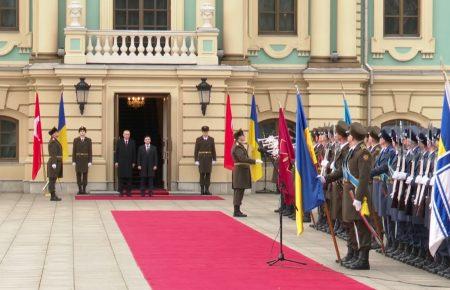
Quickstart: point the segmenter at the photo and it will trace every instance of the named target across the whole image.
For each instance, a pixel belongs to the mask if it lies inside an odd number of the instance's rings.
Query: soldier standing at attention
[[[86,128],[83,126],[78,129],[79,135],[80,136],[74,139],[73,144],[72,162],[76,172],[78,188],[79,188],[78,194],[86,194],[86,189],[88,181],[88,170],[92,165],[92,142],[90,138],[86,137]]]
[[[234,133],[235,144],[232,149],[232,156],[234,163],[234,167],[232,173],[232,187],[234,190],[233,205],[234,203],[234,212],[233,216],[238,217],[247,217],[247,215],[241,212],[240,208],[244,194],[245,189],[251,188],[251,178],[250,165],[257,163],[263,163],[260,159],[256,160],[249,158],[247,150],[244,145],[245,141],[245,137],[244,133],[241,129]]]
[[[343,203],[342,207],[343,221],[354,225],[354,230],[350,229],[349,234],[348,246],[354,250],[358,251],[358,255],[354,255],[354,258],[348,262],[343,264],[344,267],[356,270],[366,270],[370,269],[369,260],[369,252],[371,248],[371,236],[369,231],[362,220],[359,214],[362,208],[362,203],[368,198],[370,173],[371,169],[371,156],[364,143],[364,139],[367,135],[366,129],[359,123],[356,122],[351,124],[348,139],[350,148],[348,154],[343,163],[343,174],[344,178],[343,189]]]
[[[49,159],[47,163],[47,175],[49,179],[48,188],[51,195],[50,201],[62,201],[56,194],[56,190],[55,186],[57,178],[62,178],[63,176],[62,149],[61,145],[57,139],[59,135],[58,130],[54,127],[48,132],[51,138],[48,144]]]
[[[216,161],[216,152],[215,147],[214,138],[209,136],[209,126],[204,126],[201,128],[202,132],[202,136],[198,137],[196,141],[194,153],[195,163],[198,167],[200,175],[200,181],[201,195],[211,195],[209,190],[211,174],[212,170],[212,166]]]

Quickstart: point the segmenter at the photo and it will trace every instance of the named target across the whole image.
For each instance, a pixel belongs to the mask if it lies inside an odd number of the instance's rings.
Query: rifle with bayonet
[[[399,138],[399,143],[398,156],[396,169],[396,173],[398,174],[405,171],[406,163],[406,159],[404,155],[403,157],[402,132],[402,122],[400,122],[400,134],[398,134]],[[399,196],[403,190],[404,180],[400,180],[397,176],[394,180],[393,189],[391,194],[392,200],[391,208],[398,208],[399,200]]]
[[[428,158],[426,168],[424,173],[422,176],[422,182],[418,196],[417,200],[417,204],[415,207],[417,216],[422,217],[424,216],[425,208],[425,203],[426,191],[429,185],[428,184],[428,177],[430,172],[432,160],[431,155],[431,153]]]

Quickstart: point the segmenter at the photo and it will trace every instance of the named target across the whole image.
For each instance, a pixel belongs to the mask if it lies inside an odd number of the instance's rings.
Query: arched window
[[[170,30],[170,0],[114,0],[114,28],[121,30]]]
[[[419,28],[420,10],[419,8],[420,0],[384,0],[384,36],[420,36]]]
[[[260,121],[259,124],[259,128],[260,138],[264,138],[270,136],[270,135],[277,136],[278,136],[278,119],[266,119],[268,120]],[[294,143],[295,141],[295,123],[289,120],[286,120],[289,132],[293,140]]]
[[[18,147],[17,149],[18,143],[18,121],[14,119],[4,116],[0,116],[0,161],[13,161],[18,159]]]

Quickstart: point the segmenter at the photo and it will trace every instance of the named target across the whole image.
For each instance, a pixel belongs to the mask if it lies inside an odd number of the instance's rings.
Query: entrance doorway
[[[136,146],[136,153],[140,146],[144,144],[144,139],[148,134],[151,138],[151,143],[157,148],[158,156],[158,168],[154,180],[154,184],[156,188],[161,188],[168,189],[169,181],[168,169],[169,163],[168,131],[169,127],[168,123],[169,101],[168,96],[137,94],[118,94],[116,97],[116,118],[115,139],[122,138],[122,134],[124,130],[130,130],[131,134],[131,139],[135,140]],[[133,171],[133,189],[138,189],[140,184],[139,171],[136,166]],[[141,99],[134,103],[130,101],[133,97]],[[115,170],[115,189],[117,189],[117,174]]]

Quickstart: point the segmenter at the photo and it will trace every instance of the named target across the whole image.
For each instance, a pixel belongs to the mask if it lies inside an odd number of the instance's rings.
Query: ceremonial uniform
[[[369,253],[371,246],[371,236],[369,231],[364,223],[361,219],[360,215],[356,209],[355,204],[359,202],[360,205],[369,199],[369,184],[371,165],[371,156],[363,142],[366,132],[363,126],[358,123],[353,123],[350,127],[350,133],[354,139],[360,142],[350,148],[349,152],[343,163],[343,174],[344,178],[343,189],[344,190],[342,207],[343,221],[346,223],[349,237],[347,245],[349,249],[353,251],[353,259],[343,265],[351,269],[369,269]],[[355,255],[356,252],[360,252],[358,256]],[[352,231],[352,225],[356,230]]]
[[[201,136],[196,139],[194,154],[195,161],[198,166],[200,177],[200,182],[201,194],[210,194],[209,190],[211,174],[212,170],[212,165],[216,160],[216,154],[214,138],[207,136]],[[202,130],[207,128],[209,130],[205,125]]]
[[[77,182],[80,194],[86,194],[86,188],[88,181],[88,169],[92,161],[92,142],[90,138],[86,137],[78,137],[74,139],[73,144],[72,161],[75,165],[75,170],[77,178]]]
[[[123,139],[119,139],[116,144],[116,149],[114,157],[114,162],[118,164],[117,170],[118,174],[119,184],[119,188],[118,188],[120,195],[124,195],[124,191],[129,196],[131,196],[131,185],[133,173],[133,167],[136,161],[136,149],[134,140],[130,139],[127,140]]]
[[[53,135],[58,130],[54,127],[48,134],[52,136],[48,144],[48,148],[49,158],[47,164],[47,176],[49,180],[48,189],[51,195],[51,201],[57,201],[61,200],[56,194],[56,180],[63,177],[63,169],[62,154],[63,156],[62,146],[60,143]]]
[[[155,175],[155,168],[158,164],[158,156],[156,147],[150,144],[144,144],[139,147],[137,157],[137,165],[140,170],[140,184],[141,196],[145,196],[146,189],[151,197],[153,188],[154,188],[153,179]]]

